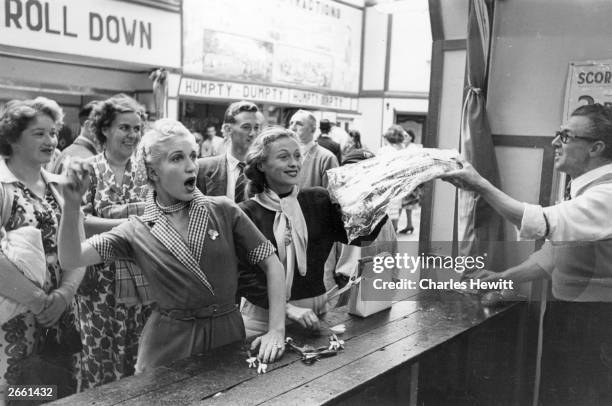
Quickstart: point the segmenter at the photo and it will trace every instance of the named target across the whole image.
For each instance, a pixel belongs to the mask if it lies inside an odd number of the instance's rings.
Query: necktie
[[[566,184],[564,192],[564,200],[571,200],[571,181],[569,178],[566,183]]]
[[[240,161],[237,165],[239,172],[238,176],[236,180],[234,197],[236,204],[246,200],[246,191],[247,179],[244,173],[245,163]]]

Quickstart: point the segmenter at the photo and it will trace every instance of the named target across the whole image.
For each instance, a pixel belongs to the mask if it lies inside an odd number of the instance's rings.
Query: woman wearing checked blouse
[[[82,243],[73,231],[78,225],[78,213],[80,198],[87,189],[89,166],[76,163],[69,168],[68,175],[70,182],[65,191],[66,196],[59,236],[59,257],[68,268],[90,265],[119,258],[132,258],[143,271],[149,283],[151,297],[157,304],[143,331],[139,347],[136,368],[137,373],[245,338],[244,325],[235,304],[237,284],[237,266],[239,258],[261,268],[267,276],[271,311],[267,333],[253,342],[252,348],[259,346],[259,357],[264,362],[270,362],[282,355],[284,344],[284,307],[285,303],[283,270],[271,244],[233,202],[224,197],[206,197],[195,188],[197,169],[197,147],[194,136],[181,124],[173,120],[158,120],[144,136],[138,148],[138,159],[146,168],[146,175],[151,187],[146,199],[144,214],[130,219],[107,232],[94,236]]]

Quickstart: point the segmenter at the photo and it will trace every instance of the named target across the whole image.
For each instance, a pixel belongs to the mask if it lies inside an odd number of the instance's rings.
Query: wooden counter
[[[413,364],[422,356],[459,336],[521,307],[517,304],[495,309],[486,309],[480,305],[478,297],[452,292],[436,292],[418,295],[415,299],[396,303],[391,309],[363,319],[348,315],[346,308],[334,309],[323,318],[330,327],[342,323],[346,324],[346,332],[339,337],[345,341],[345,350],[335,357],[323,359],[310,366],[303,364],[295,353],[287,351],[280,361],[269,365],[267,375],[257,375],[256,370],[247,368],[245,345],[239,344],[223,347],[210,354],[192,357],[144,374],[123,379],[55,402],[59,405],[164,405],[173,404],[228,405],[241,404],[289,405],[335,403],[346,401],[394,370]],[[300,329],[288,328],[287,335],[293,338],[296,343],[317,346],[328,345],[328,332],[313,336]],[[404,386],[408,397],[415,397],[416,383],[413,368],[413,376]]]

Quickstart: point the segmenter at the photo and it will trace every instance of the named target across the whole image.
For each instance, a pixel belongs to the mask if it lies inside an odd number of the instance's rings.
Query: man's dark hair
[[[361,135],[359,131],[355,130],[351,130],[349,131],[349,135],[351,138],[355,149],[359,149],[363,148],[361,141]]]
[[[594,104],[580,106],[572,112],[571,116],[579,116],[588,118],[591,124],[587,135],[594,138],[601,140],[605,143],[606,147],[603,152],[602,156],[607,159],[612,159],[612,107],[608,105],[604,105],[598,103]]]
[[[225,113],[224,118],[224,123],[232,124],[236,122],[235,117],[239,114],[243,112],[251,112],[255,113],[259,111],[258,107],[254,103],[247,101],[243,100],[230,104]]]
[[[383,135],[383,136],[389,143],[390,144],[398,144],[403,143],[404,139],[404,135],[405,131],[404,128],[399,125],[392,125]]]
[[[93,109],[99,101],[95,100],[97,101],[92,101],[86,104],[79,112],[78,116],[80,124],[81,127],[89,117]]]
[[[328,134],[331,130],[331,124],[329,120],[327,119],[322,119],[320,122],[319,128],[322,134]]]
[[[410,129],[406,129],[406,131],[408,135],[409,136],[412,143],[415,141],[416,137],[414,131],[413,131]]]

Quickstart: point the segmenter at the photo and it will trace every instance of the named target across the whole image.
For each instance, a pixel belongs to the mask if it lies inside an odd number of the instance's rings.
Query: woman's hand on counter
[[[261,362],[268,364],[277,360],[283,355],[285,347],[285,336],[284,331],[276,330],[272,329],[262,336],[256,338],[251,345],[251,351],[255,351],[259,347],[258,358]]]
[[[320,326],[320,322],[318,317],[314,311],[308,308],[304,308],[292,305],[287,302],[286,309],[286,314],[289,319],[298,323],[303,327],[312,330],[319,330]]]

